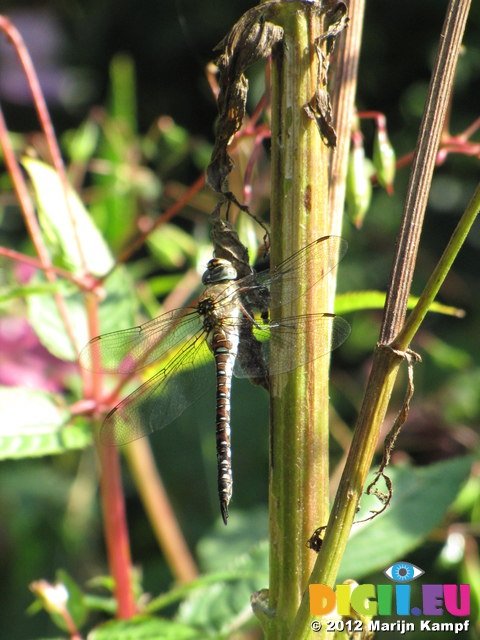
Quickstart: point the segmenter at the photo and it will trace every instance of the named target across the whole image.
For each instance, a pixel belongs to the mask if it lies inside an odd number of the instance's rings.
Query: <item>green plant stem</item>
[[[468,234],[480,211],[480,183],[460,220],[440,260],[429,279],[416,305],[406,320],[404,325],[392,344],[392,348],[404,351],[411,342],[420,325],[433,302]]]
[[[403,357],[385,344],[385,339],[397,333],[405,316],[410,286],[433,164],[430,168],[431,158],[435,159],[449,96],[452,90],[454,70],[471,0],[450,0],[424,116],[407,198],[402,226],[381,333],[381,342],[375,350],[371,371],[364,400],[357,422],[352,443],[331,513],[324,540],[309,582],[325,584],[333,587],[370,466],[398,370]],[[311,634],[308,591],[306,591],[291,631],[290,638],[296,640],[309,638]],[[428,182],[424,180],[424,171],[428,177]]]
[[[264,622],[265,639],[280,640],[287,636],[311,570],[313,558],[305,543],[318,524],[326,521],[328,513],[328,385],[329,358],[320,358],[308,366],[285,375],[272,377],[271,402],[270,505],[270,587],[268,608]],[[327,212],[328,182],[328,150],[322,142],[315,123],[307,117],[304,107],[314,95],[317,84],[318,59],[313,42],[320,33],[320,18],[310,6],[293,3],[279,6],[276,20],[284,29],[283,43],[272,54],[272,189],[271,212],[272,236],[272,262],[277,264],[313,240],[329,232]],[[316,312],[332,308],[326,284],[298,300],[281,311],[286,316]],[[317,341],[330,339],[328,335],[312,336],[300,347],[315,352]],[[272,364],[278,355],[272,352]],[[300,276],[308,279],[309,273]]]

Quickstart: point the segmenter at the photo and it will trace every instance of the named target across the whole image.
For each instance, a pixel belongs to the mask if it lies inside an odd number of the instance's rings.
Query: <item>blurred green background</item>
[[[174,199],[180,185],[188,186],[197,178],[213,141],[217,110],[204,70],[214,47],[251,3],[239,0],[118,1],[4,2],[0,11],[10,16],[25,38],[42,84],[56,130],[66,150],[76,131],[100,106],[111,105],[111,59],[125,52],[134,63],[136,91],[135,137],[146,136],[139,147],[150,173],[146,184],[127,189],[122,202],[135,214],[140,192],[146,217],[161,213]],[[24,615],[32,600],[27,584],[42,577],[53,581],[56,569],[64,568],[81,584],[107,570],[98,502],[94,454],[87,451],[55,457],[0,462],[0,614],[2,638],[24,639],[52,635],[52,625],[46,614]],[[480,228],[477,222],[441,292],[441,302],[466,310],[465,319],[430,314],[413,347],[421,353],[423,363],[415,368],[415,394],[409,419],[398,442],[397,452],[419,466],[477,449],[480,408],[480,260]],[[368,0],[358,86],[357,110],[378,110],[386,114],[389,136],[399,158],[414,148],[431,69],[447,2],[435,0],[391,2]],[[191,550],[218,520],[212,396],[195,404],[172,426],[151,438],[159,469]],[[267,533],[268,449],[268,400],[264,392],[244,381],[235,381],[232,413],[234,485],[230,528],[245,510],[261,532]],[[343,232],[350,249],[339,270],[339,292],[386,288],[409,175],[409,167],[399,170],[392,197],[377,188],[362,229],[356,230],[346,218]],[[480,153],[475,157],[452,155],[435,171],[412,293],[419,295],[480,177]],[[333,357],[331,398],[337,416],[334,423],[352,428],[364,390],[372,350],[378,337],[381,311],[363,311],[346,316],[352,326],[352,337]],[[473,3],[460,59],[451,114],[451,133],[461,132],[480,116],[480,4]],[[133,557],[144,571],[144,590],[156,594],[168,589],[173,579],[160,553],[127,471],[125,481]],[[38,127],[26,86],[4,39],[0,52],[0,98],[10,130],[30,136]],[[132,278],[149,282],[137,287],[143,313],[171,288],[171,277],[193,265],[193,248],[182,251],[179,265],[153,263],[158,256],[152,248],[136,253],[129,267]],[[458,563],[444,564],[438,558],[446,540],[441,529],[408,558],[429,573],[429,582],[458,582]],[[23,226],[2,174],[0,245],[23,250],[28,247]],[[191,207],[173,222],[197,243],[207,243],[209,195],[204,209]],[[0,382],[5,385],[23,341],[14,343],[0,330]],[[469,523],[472,543],[478,543],[479,501],[474,495],[467,507],[459,507],[449,520]],[[160,116],[169,116],[176,125],[158,140],[156,150],[149,155],[144,149],[149,131]],[[262,92],[263,67],[251,70],[249,104],[255,105]],[[111,238],[116,251],[122,248],[122,225],[133,224],[128,215]],[[372,154],[373,124],[362,123],[367,153]],[[390,425],[405,391],[399,382],[389,418]],[[3,263],[2,285],[17,277],[11,263]],[[332,470],[341,458],[342,448],[332,439]],[[3,302],[2,315],[11,314],[11,307]],[[22,384],[13,374],[10,384]]]

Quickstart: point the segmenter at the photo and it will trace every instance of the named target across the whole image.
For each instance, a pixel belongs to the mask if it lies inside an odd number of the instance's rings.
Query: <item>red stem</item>
[[[4,16],[0,15],[0,26],[5,32],[8,38],[12,44],[24,71],[32,96],[35,109],[42,129],[44,133],[48,148],[55,168],[60,180],[65,200],[66,207],[72,228],[76,230],[76,220],[71,210],[70,202],[68,196],[68,185],[65,170],[53,127],[44,97],[30,56],[21,35],[11,22]],[[87,271],[86,267],[85,258],[78,234],[74,233],[76,243],[84,273]]]
[[[5,164],[11,177],[16,194],[23,214],[27,229],[38,255],[47,280],[51,283],[55,282],[56,276],[36,218],[35,211],[29,195],[28,190],[19,165],[11,146],[6,123],[0,107],[0,142],[3,152]],[[64,324],[65,328],[75,352],[78,353],[78,346],[70,322],[65,303],[62,297],[58,294],[54,293],[54,298],[61,318]],[[0,15],[0,27],[2,22]]]
[[[106,543],[110,569],[115,582],[115,594],[118,604],[118,618],[129,618],[137,612],[131,586],[131,560],[118,450],[99,446],[97,448],[101,466],[100,480]],[[19,33],[7,18],[0,15],[0,25],[13,45],[21,63],[29,85],[38,117],[45,135],[52,159],[62,184],[68,213],[72,227],[76,230],[76,222],[70,209],[68,197],[68,187],[63,163],[45,101],[30,57]],[[23,212],[28,230],[39,257],[39,266],[43,269],[49,282],[55,282],[57,270],[53,267],[41,233],[32,203],[20,168],[10,143],[6,124],[0,109],[0,141],[2,145],[6,165],[12,178],[13,184]],[[101,395],[101,376],[83,374],[86,398],[93,398],[97,403]],[[98,335],[98,311],[96,299],[86,296],[90,331],[92,335]],[[54,293],[56,302],[67,332],[77,353],[78,349],[63,299],[60,295]],[[84,274],[87,271],[79,236],[75,234]],[[9,257],[20,259],[21,254],[11,253]]]
[[[151,228],[139,235],[117,259],[117,265],[126,262],[144,243],[147,237],[157,228],[172,218],[192,199],[194,195],[204,187],[205,183],[205,176],[203,173],[185,193],[182,197],[164,212],[151,227]]]
[[[131,558],[121,477],[119,453],[117,447],[106,447],[99,444],[97,448],[100,460],[101,470],[100,482],[102,507],[107,553],[110,570],[115,582],[115,596],[118,604],[117,617],[121,619],[128,619],[136,614],[136,606],[131,585]]]
[[[15,250],[5,247],[0,247],[0,255],[15,261],[27,264],[37,269],[44,270],[44,267],[39,259],[31,256],[29,256]],[[85,283],[84,279],[78,277],[66,270],[55,266],[51,266],[51,271],[60,276],[75,283],[80,289],[87,290],[91,290],[91,284]]]
[[[105,447],[96,439],[96,446],[100,464],[100,483],[102,511],[108,560],[110,571],[115,583],[115,596],[118,604],[117,617],[127,619],[136,614],[136,607],[131,586],[131,580],[132,566],[121,474],[119,455],[118,449],[113,447]],[[94,398],[98,414],[99,404],[102,395],[102,374],[82,372],[86,399]],[[93,296],[86,296],[87,312],[90,338],[99,334],[98,300]]]

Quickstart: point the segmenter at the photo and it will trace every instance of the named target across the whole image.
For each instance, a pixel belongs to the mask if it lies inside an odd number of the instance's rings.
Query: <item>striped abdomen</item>
[[[217,376],[216,397],[216,440],[218,475],[218,490],[223,521],[227,524],[228,512],[228,506],[232,493],[232,479],[230,433],[230,406],[232,374],[238,349],[239,338],[237,327],[230,326],[227,332],[224,327],[218,326],[212,332],[210,346],[215,359]]]

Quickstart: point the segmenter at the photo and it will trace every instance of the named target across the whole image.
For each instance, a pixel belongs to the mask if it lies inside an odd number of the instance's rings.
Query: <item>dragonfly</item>
[[[94,337],[84,348],[79,357],[81,366],[88,371],[124,374],[129,374],[167,358],[166,363],[150,378],[113,408],[104,419],[100,432],[100,440],[104,445],[121,446],[169,425],[215,384],[215,376],[209,381],[204,365],[214,362],[216,370],[216,439],[219,501],[223,521],[227,525],[228,509],[232,494],[230,407],[232,375],[245,378],[268,389],[270,376],[290,371],[325,355],[343,343],[350,333],[350,326],[346,320],[331,313],[306,314],[274,320],[271,313],[301,297],[335,267],[347,250],[347,242],[338,236],[325,236],[314,241],[273,268],[259,273],[252,269],[248,275],[239,278],[235,267],[229,260],[213,257],[202,277],[205,288],[196,305],[170,311],[139,326]],[[329,335],[329,340],[319,341],[314,350],[305,346],[310,335]],[[270,352],[276,348],[278,356],[270,362]]]

